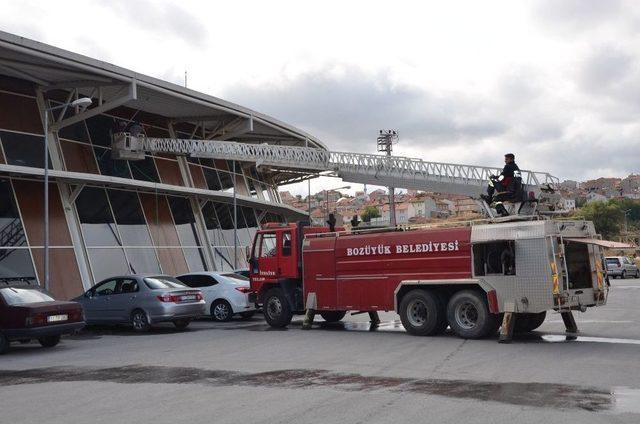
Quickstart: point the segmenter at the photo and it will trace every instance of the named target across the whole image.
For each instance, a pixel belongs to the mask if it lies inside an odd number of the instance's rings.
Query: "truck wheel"
[[[10,344],[7,338],[1,333],[0,334],[0,354],[2,354],[6,353],[9,349]]]
[[[419,336],[429,336],[441,333],[446,327],[446,318],[445,309],[440,297],[434,292],[420,289],[416,289],[409,292],[402,297],[399,310],[401,321],[408,333]]]
[[[455,334],[466,339],[475,339],[482,338],[494,333],[499,324],[497,315],[490,313],[484,293],[474,290],[463,290],[454,294],[449,301],[447,308],[447,318],[449,325]]]
[[[346,314],[346,311],[325,311],[320,313],[321,316],[325,321],[330,322],[337,322],[343,319]]]
[[[515,323],[514,332],[519,333],[529,332],[534,330],[543,324],[546,317],[546,311],[539,313],[524,313],[516,315]]]
[[[293,315],[288,300],[280,288],[272,288],[265,293],[264,298],[263,307],[265,319],[270,326],[275,327],[286,327],[291,322]]]
[[[61,336],[59,335],[55,335],[57,336],[47,336],[39,338],[38,341],[41,345],[42,346],[46,348],[50,348],[55,346],[60,342]]]

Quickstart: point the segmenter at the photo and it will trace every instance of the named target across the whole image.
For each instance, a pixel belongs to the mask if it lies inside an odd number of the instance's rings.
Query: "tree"
[[[366,206],[364,210],[361,214],[361,218],[363,222],[370,222],[372,218],[376,218],[381,216],[379,211],[377,207],[375,206],[369,205],[371,206]]]
[[[578,212],[578,217],[591,221],[594,223],[596,231],[601,234],[606,238],[610,238],[619,235],[624,219],[624,214],[623,210],[618,203],[611,201],[607,202],[593,202],[586,205]]]

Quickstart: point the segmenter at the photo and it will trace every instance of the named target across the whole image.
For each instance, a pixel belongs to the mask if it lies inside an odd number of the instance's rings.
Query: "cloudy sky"
[[[640,12],[637,1],[591,0],[390,2],[362,1],[163,1],[140,0],[66,1],[0,1],[0,29],[64,48],[182,85],[186,68],[190,88],[230,100],[279,118],[319,137],[333,150],[375,152],[375,135],[380,128],[396,128],[401,135],[395,153],[429,160],[499,166],[506,151],[515,153],[521,168],[548,171],[561,178],[582,180],[599,176],[621,176],[640,171]],[[339,181],[313,183],[317,185],[342,185]]]

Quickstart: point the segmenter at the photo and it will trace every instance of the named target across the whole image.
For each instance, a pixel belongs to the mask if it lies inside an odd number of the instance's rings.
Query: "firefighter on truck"
[[[255,236],[250,259],[250,279],[255,301],[262,304],[266,321],[273,327],[287,327],[295,314],[306,314],[303,326],[310,327],[316,314],[330,322],[340,321],[348,312],[369,313],[375,325],[378,311],[396,311],[405,329],[413,335],[430,336],[442,333],[449,327],[453,333],[463,338],[482,338],[500,333],[500,341],[509,341],[514,332],[532,331],[543,323],[548,310],[560,313],[569,333],[577,331],[572,312],[606,304],[608,288],[604,283],[603,248],[608,242],[600,239],[590,221],[531,220],[453,227],[438,227],[409,230],[390,229],[345,231],[341,228],[314,227],[302,222],[291,224],[266,224]]]

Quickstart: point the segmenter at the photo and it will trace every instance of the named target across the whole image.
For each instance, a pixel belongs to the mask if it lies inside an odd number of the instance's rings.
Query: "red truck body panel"
[[[366,234],[341,234],[334,236],[306,237],[303,248],[304,299],[311,292],[316,293],[317,310],[394,310],[394,292],[403,280],[439,280],[471,278],[471,228],[465,227],[448,229],[431,229],[411,231],[379,232]]]

